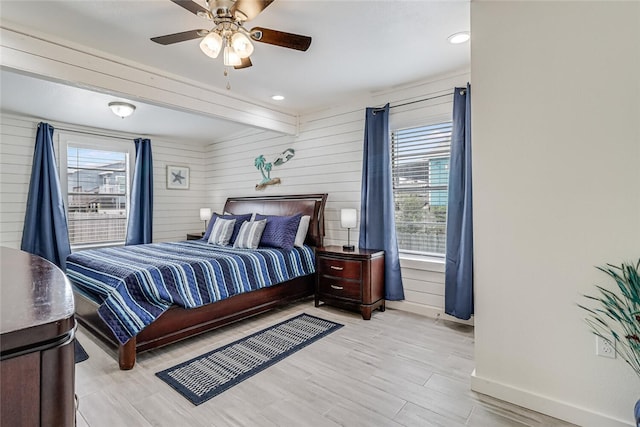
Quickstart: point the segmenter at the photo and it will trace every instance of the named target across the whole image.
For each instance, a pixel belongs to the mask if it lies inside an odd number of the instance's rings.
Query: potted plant
[[[622,359],[627,362],[640,378],[640,259],[635,265],[631,262],[616,266],[608,264],[604,267],[596,267],[614,279],[619,289],[618,293],[597,285],[599,292],[597,296],[584,295],[586,298],[596,303],[593,307],[578,305],[589,313],[586,320],[595,335],[600,337],[611,345]],[[635,406],[635,416],[636,426],[640,427],[640,399]]]

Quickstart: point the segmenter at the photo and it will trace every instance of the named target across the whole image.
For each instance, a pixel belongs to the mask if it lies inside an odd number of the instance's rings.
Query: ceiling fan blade
[[[241,60],[241,64],[237,66],[234,66],[234,69],[240,69],[247,68],[252,66],[252,63],[249,57],[245,58],[242,58]]]
[[[312,39],[311,37],[294,34],[260,27],[256,27],[251,30],[251,38],[257,41],[283,47],[302,51],[306,51],[310,46]]]
[[[171,0],[171,1],[196,15],[200,14],[206,17],[209,13],[209,11],[198,4],[190,0]]]
[[[231,12],[233,16],[240,20],[245,21],[253,19],[275,0],[236,0],[234,4],[231,8]]]
[[[150,39],[150,40],[162,45],[167,45],[190,40],[199,38],[203,37],[207,35],[209,31],[202,29],[197,30],[193,30],[161,36],[155,37]]]

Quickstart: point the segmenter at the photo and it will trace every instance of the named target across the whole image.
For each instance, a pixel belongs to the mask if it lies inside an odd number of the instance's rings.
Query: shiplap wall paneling
[[[216,142],[209,147],[209,170],[206,176],[210,184],[209,199],[214,209],[220,211],[227,197],[273,194],[329,193],[325,212],[326,244],[341,244],[347,240],[347,230],[340,227],[339,212],[341,208],[360,208],[360,190],[364,112],[362,108],[352,108],[336,112],[335,110],[303,117],[300,123],[301,134],[296,137],[258,131],[238,137]],[[279,177],[283,183],[256,192],[255,187],[262,179],[260,172],[254,167],[254,159],[262,153],[269,163],[287,148],[295,149],[295,157],[281,166],[274,166],[271,172],[271,178]],[[351,230],[351,240],[358,241],[358,228]]]
[[[0,245],[19,249],[21,242],[33,154],[37,123],[30,121],[1,114],[0,119],[1,126],[0,145]]]
[[[205,162],[204,156],[205,144],[177,142],[151,138],[152,143],[154,170],[154,228],[153,237],[154,241],[175,241],[186,240],[186,234],[204,230],[204,224],[199,217],[199,208],[207,206],[206,199]],[[190,171],[190,185],[188,190],[167,189],[166,184],[167,165],[186,166]]]
[[[153,241],[185,240],[187,233],[200,231],[205,226],[199,218],[199,208],[206,206],[205,161],[204,157],[205,147],[203,143],[167,141],[149,136],[152,142],[154,169],[154,218]],[[19,248],[21,241],[37,126],[38,119],[3,114],[1,118],[0,163],[0,245]],[[181,165],[190,167],[190,190],[167,190],[166,185],[166,165]],[[104,130],[50,122],[55,127],[104,134]],[[129,138],[133,141],[134,136],[110,133],[114,136]]]
[[[378,92],[373,95],[375,105],[383,105],[388,102],[392,105],[389,120],[391,129],[400,129],[419,126],[440,121],[451,120],[453,107],[452,96],[454,87],[465,87],[470,80],[470,73],[466,71],[460,71],[426,81]]]
[[[408,266],[406,261],[402,260],[401,265],[404,290],[406,300],[412,302],[441,309],[444,309],[444,272],[432,271],[427,270],[423,267],[419,268]]]

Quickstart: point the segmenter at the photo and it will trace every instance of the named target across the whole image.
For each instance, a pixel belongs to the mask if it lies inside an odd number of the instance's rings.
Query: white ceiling
[[[255,19],[245,24],[247,28],[258,26],[311,36],[314,40],[306,53],[256,42],[252,57],[253,67],[241,70],[230,70],[229,80],[233,93],[287,111],[299,113],[339,104],[356,96],[467,68],[470,60],[469,44],[450,45],[446,38],[457,31],[469,31],[469,1],[414,1],[276,0]],[[224,90],[228,80],[223,75],[222,58],[212,59],[200,52],[197,39],[164,47],[150,41],[151,37],[199,28],[210,29],[211,23],[192,14],[168,0],[18,1],[0,0],[0,12],[3,24],[13,24],[74,42]],[[107,103],[114,97],[56,83],[41,81],[4,70],[1,74],[3,110],[56,120],[130,132],[177,135],[192,139],[215,139],[216,135],[230,134],[246,127],[184,112],[173,112],[151,105],[140,105],[132,118],[104,117]],[[36,108],[30,95],[37,93],[42,105]],[[277,93],[287,98],[277,103],[269,98]],[[63,109],[55,104],[68,98]],[[164,120],[165,115],[171,115],[172,120]]]
[[[33,117],[40,120],[59,122],[129,133],[139,137],[149,134],[171,140],[212,142],[219,136],[236,134],[247,129],[246,125],[216,119],[206,116],[174,110],[139,102],[132,102],[137,106],[133,116],[123,119],[112,113],[108,108],[108,103],[114,101],[128,101],[127,99],[41,79],[4,70],[0,70],[0,103],[2,110],[10,113]]]

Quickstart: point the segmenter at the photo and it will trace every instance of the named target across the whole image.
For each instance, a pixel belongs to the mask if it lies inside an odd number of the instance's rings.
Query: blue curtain
[[[153,199],[153,175],[151,141],[148,139],[141,139],[139,138],[134,140],[135,145],[136,157],[131,193],[129,214],[126,239],[125,245],[133,245],[151,243],[152,239]]]
[[[56,163],[52,138],[54,130],[49,124],[41,122],[38,126],[33,159],[31,176],[21,244],[21,250],[43,257],[65,270],[67,256],[71,253],[68,232],[67,220]]]
[[[472,173],[471,150],[471,95],[470,84],[465,88],[455,88],[453,107],[453,121],[450,162],[447,220],[445,280],[445,313],[461,319],[469,319],[473,313],[473,229],[472,206]]]
[[[395,225],[395,212],[391,173],[389,134],[389,103],[383,108],[366,108],[362,183],[361,194],[361,214],[359,244],[360,248],[381,249],[385,250],[385,300],[403,300],[404,296]]]

